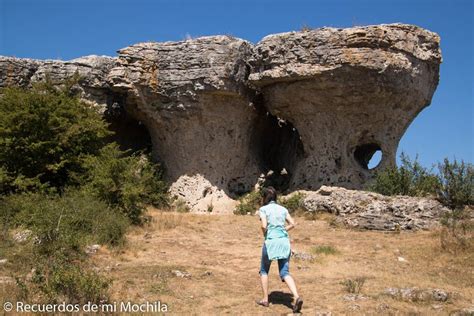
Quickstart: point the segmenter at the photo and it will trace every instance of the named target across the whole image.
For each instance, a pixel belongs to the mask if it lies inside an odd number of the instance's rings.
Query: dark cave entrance
[[[358,163],[361,167],[367,170],[371,170],[377,167],[380,163],[382,159],[382,152],[381,148],[378,144],[374,143],[370,143],[357,146],[354,151],[354,158]]]
[[[256,147],[258,151],[257,154],[260,160],[260,167],[266,174],[265,180],[263,186],[274,186],[279,192],[284,192],[288,190],[294,169],[297,163],[304,155],[304,147],[299,133],[292,123],[287,121],[282,120],[268,112],[265,107],[261,106],[257,107],[259,113],[259,119],[256,132],[258,145]]]
[[[104,114],[105,119],[109,124],[109,129],[115,133],[108,140],[117,142],[121,150],[128,150],[132,153],[139,151],[145,152],[147,154],[152,152],[152,144],[150,135],[145,125],[141,122],[133,118],[125,109],[123,105],[125,104],[125,97],[121,95],[114,95],[110,97],[110,101]]]

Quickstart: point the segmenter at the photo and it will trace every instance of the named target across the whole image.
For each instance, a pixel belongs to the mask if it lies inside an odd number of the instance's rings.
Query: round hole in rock
[[[368,170],[374,169],[378,166],[382,159],[382,151],[379,145],[374,143],[368,143],[370,144],[365,144],[357,146],[354,152],[354,157],[361,167]]]
[[[382,159],[382,152],[381,150],[377,150],[373,155],[368,164],[368,169],[370,170],[376,168],[380,163]]]

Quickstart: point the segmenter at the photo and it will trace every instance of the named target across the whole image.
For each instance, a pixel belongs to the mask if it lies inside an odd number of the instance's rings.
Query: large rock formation
[[[260,89],[264,97],[264,104],[267,109],[282,119],[290,121],[300,133],[305,153],[292,167],[291,189],[302,188],[314,189],[324,184],[338,185],[357,189],[373,175],[373,171],[369,171],[367,165],[375,151],[382,150],[382,158],[378,169],[394,164],[398,143],[409,124],[420,111],[429,104],[438,82],[439,65],[441,60],[438,35],[414,26],[396,24],[343,29],[325,28],[308,31],[286,33],[267,36],[256,46],[252,72],[249,81]]]
[[[216,209],[233,209],[234,201],[229,198],[251,190],[259,175],[257,160],[250,142],[253,128],[256,124],[257,112],[250,102],[253,93],[245,86],[249,71],[246,61],[252,55],[252,47],[248,42],[226,36],[211,36],[182,42],[144,43],[131,46],[119,51],[118,66],[110,72],[109,79],[115,89],[127,93],[126,109],[145,124],[150,132],[155,156],[164,164],[168,177],[172,183],[171,192],[178,197],[190,202],[192,208],[205,210],[209,207]]]
[[[107,104],[111,104],[115,102],[111,93],[110,87],[107,81],[107,75],[115,64],[115,58],[104,56],[97,56],[93,55],[75,59],[70,61],[49,60],[41,61],[29,59],[21,59],[9,57],[0,57],[0,87],[11,86],[29,87],[32,83],[44,81],[47,77],[52,83],[58,83],[71,78],[77,73],[80,78],[80,83],[77,87],[82,98],[100,107],[102,111],[106,110]]]
[[[165,166],[172,193],[186,201],[193,210],[231,211],[235,197],[251,189],[261,178],[261,174],[274,174],[269,178],[283,189],[316,189],[325,183],[359,189],[374,173],[366,167],[375,150],[382,150],[383,158],[376,170],[394,164],[398,142],[409,124],[423,108],[429,104],[437,84],[440,61],[439,38],[436,34],[411,25],[392,24],[344,29],[327,28],[267,36],[255,46],[243,40],[227,36],[212,36],[178,42],[136,44],[120,50],[117,58],[91,56],[68,61],[45,61],[0,57],[0,87],[11,85],[27,86],[48,76],[57,82],[78,72],[81,76],[79,89],[83,98],[96,104],[107,113],[122,113],[112,117],[131,118],[145,125],[151,138],[154,156]],[[127,133],[128,125],[116,119],[114,127],[123,134]]]

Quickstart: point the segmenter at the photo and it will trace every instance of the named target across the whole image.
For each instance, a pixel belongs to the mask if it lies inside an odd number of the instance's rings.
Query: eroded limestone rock
[[[167,176],[172,184],[171,191],[174,195],[186,201],[193,210],[205,211],[212,206],[218,211],[225,206],[230,206],[226,211],[231,211],[235,203],[231,198],[252,189],[257,180],[259,174],[257,158],[251,144],[257,113],[251,102],[252,92],[245,85],[249,70],[246,60],[252,55],[252,46],[246,41],[226,36],[214,36],[179,42],[153,43],[144,43],[131,46],[119,51],[119,66],[110,71],[109,80],[116,91],[125,91],[128,95],[126,109],[146,125],[150,132],[155,156],[164,164]]]
[[[292,169],[288,170],[292,175],[290,188],[316,189],[323,184],[359,188],[374,174],[367,169],[367,164],[375,151],[381,150],[383,154],[378,170],[394,164],[398,143],[409,124],[423,108],[429,104],[438,82],[439,66],[441,60],[438,35],[412,25],[393,24],[342,29],[327,28],[270,35],[257,44],[254,50],[253,69],[248,81],[260,89],[264,99],[264,105],[273,114],[292,123],[299,132],[305,153]]]
[[[91,55],[67,61],[53,60],[49,60],[41,61],[29,59],[21,59],[9,57],[0,57],[0,87],[13,86],[28,87],[37,82],[45,81],[47,76],[52,83],[58,83],[71,78],[76,74],[80,77],[79,83],[76,87],[79,91],[81,98],[99,107],[102,111],[106,111],[107,105],[114,102],[107,80],[107,75],[115,64],[115,58],[104,56],[99,56]]]
[[[322,186],[318,191],[301,191],[305,196],[302,202],[303,208],[310,212],[328,212],[338,216],[337,220],[350,227],[357,228],[375,230],[394,230],[399,229],[408,230],[427,229],[432,227],[438,225],[438,220],[444,213],[449,211],[442,204],[431,198],[421,198],[405,196],[386,196],[372,192],[344,189],[346,188]]]
[[[441,61],[438,35],[412,25],[392,24],[342,29],[326,28],[266,36],[256,47],[246,41],[228,36],[211,36],[178,42],[142,43],[120,49],[118,58],[90,56],[68,61],[45,61],[0,57],[0,87],[15,85],[26,87],[49,76],[55,83],[68,78],[77,72],[81,77],[78,88],[83,98],[100,107],[112,123],[112,128],[133,145],[145,138],[140,128],[146,125],[155,158],[163,164],[174,195],[183,200],[195,211],[231,212],[237,196],[252,189],[258,181],[276,185],[280,190],[317,189],[323,184],[359,188],[378,170],[393,165],[399,140],[410,123],[430,101],[438,82],[439,65]],[[380,149],[383,153],[382,161],[375,170],[367,170],[367,163],[374,152]],[[131,131],[132,124],[139,125],[135,131]]]
[[[398,299],[407,301],[424,302],[435,301],[444,302],[448,300],[453,294],[441,289],[422,289],[415,287],[412,288],[387,288],[382,294]]]

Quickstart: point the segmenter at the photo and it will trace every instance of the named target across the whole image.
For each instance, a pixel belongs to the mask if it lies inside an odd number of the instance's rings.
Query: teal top
[[[266,218],[267,222],[267,232],[265,238],[265,243],[267,250],[269,260],[285,259],[289,257],[290,253],[290,243],[288,234],[285,228],[285,223],[288,211],[285,207],[278,205],[276,202],[272,201],[270,203],[260,208],[259,213],[260,218]]]

